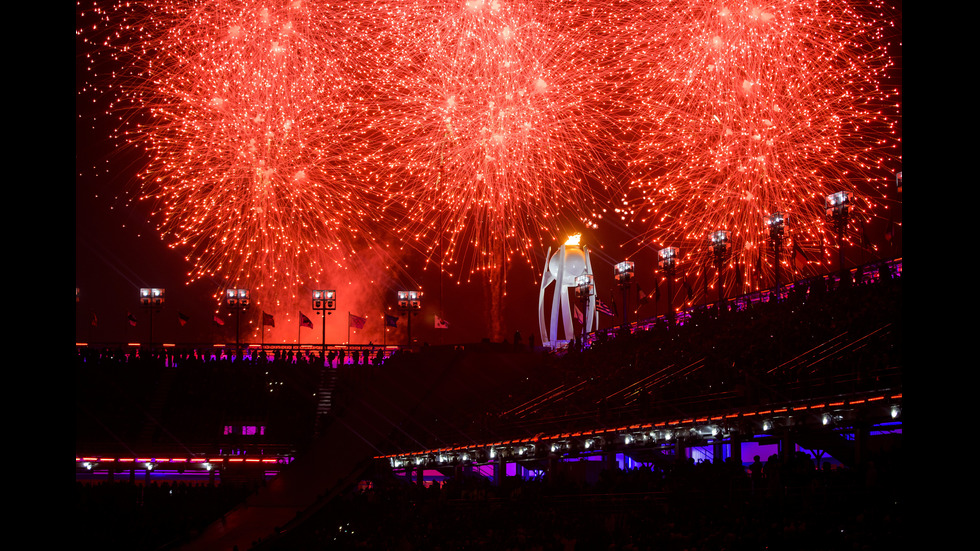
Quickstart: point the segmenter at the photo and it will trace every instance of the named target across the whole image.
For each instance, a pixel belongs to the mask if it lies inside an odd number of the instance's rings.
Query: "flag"
[[[638,306],[642,306],[646,304],[648,302],[649,298],[649,297],[646,293],[641,290],[643,289],[638,289]]]
[[[687,292],[687,298],[689,301],[694,299],[693,298],[694,294],[693,289],[687,277],[686,275],[684,281],[685,288]]]
[[[98,327],[98,320],[97,316],[95,312],[92,312],[91,322],[91,326],[94,327]]]
[[[612,289],[610,289],[610,295],[611,299],[612,309],[614,311],[614,315],[617,316],[619,315],[618,310],[618,306],[615,299],[615,291]],[[625,302],[624,304],[624,308],[626,306]]]
[[[349,327],[357,329],[363,329],[367,319],[363,317],[356,316],[349,313]]]
[[[180,324],[181,327],[185,326],[187,322],[188,322],[190,318],[186,315],[180,312],[178,312],[178,320]]]
[[[385,325],[389,327],[397,327],[397,322],[399,318],[396,316],[389,315],[385,314]]]
[[[869,249],[872,248],[872,244],[867,232],[864,222],[862,220],[861,224],[862,232],[862,246]]]
[[[435,315],[434,320],[434,327],[438,329],[449,329],[449,322],[441,318],[437,315]]]
[[[799,268],[800,263],[807,263],[811,260],[809,258],[799,246],[795,240],[793,246],[793,260],[794,264]]]
[[[311,320],[301,312],[300,313],[300,326],[303,327],[313,328],[313,325]]]
[[[127,319],[129,324],[134,327],[137,326],[137,320],[133,314],[129,312],[127,312]]]
[[[611,316],[615,316],[615,311],[599,299],[596,299],[596,310],[603,314]]]
[[[224,320],[220,318],[218,314],[213,315],[213,321],[216,325],[220,326],[224,326]]]
[[[894,225],[893,220],[894,219],[890,218],[888,224],[885,234],[886,241],[892,241],[894,234]]]
[[[263,326],[268,326],[275,327],[274,316],[270,314],[263,312],[263,320],[262,322]]]
[[[574,320],[580,323],[584,323],[584,316],[577,304],[574,307]]]
[[[743,277],[742,270],[739,263],[736,261],[735,268],[735,284],[737,289],[741,289],[743,285]]]

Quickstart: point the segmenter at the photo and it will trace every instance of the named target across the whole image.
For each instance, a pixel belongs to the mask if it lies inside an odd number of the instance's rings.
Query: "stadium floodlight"
[[[619,284],[622,290],[623,296],[623,325],[628,326],[628,304],[629,290],[634,274],[634,262],[630,261],[623,261],[618,263],[614,267],[614,275],[615,279]]]
[[[835,193],[829,194],[826,198],[826,215],[829,217],[836,217],[842,215],[846,217],[851,203],[852,195],[849,191],[840,191]]]
[[[668,308],[668,323],[673,324],[674,317],[673,300],[673,283],[679,250],[674,247],[666,247],[658,250],[658,265],[667,276],[668,290],[667,298]]]
[[[248,307],[250,303],[250,293],[248,289],[228,288],[225,293],[226,305],[233,309],[243,309]]]
[[[658,262],[660,267],[665,270],[673,270],[676,266],[678,253],[678,249],[674,247],[666,247],[658,251]]]
[[[594,294],[594,277],[590,274],[584,274],[577,277],[575,281],[576,285],[576,296],[581,300],[586,299]]]
[[[413,314],[421,309],[422,290],[404,290],[397,292],[397,300],[398,308],[407,315],[407,329],[408,345],[410,348],[412,344],[411,333],[411,321]]]
[[[583,274],[576,277],[575,282],[575,290],[576,296],[582,306],[583,313],[589,309],[589,305],[595,294],[594,277],[592,274]],[[582,340],[583,346],[590,325],[587,320],[583,317],[582,324]]]
[[[163,305],[165,301],[165,295],[166,293],[164,288],[140,288],[140,302],[142,306],[156,309],[160,309]]]
[[[844,235],[849,219],[849,212],[852,201],[852,194],[847,191],[840,191],[826,196],[826,214],[830,221],[833,227],[838,240],[838,251],[839,269],[843,275],[844,267],[844,259],[843,255]]]
[[[716,267],[718,278],[718,286],[719,292],[718,296],[719,304],[719,312],[722,310],[724,302],[723,279],[723,272],[724,262],[728,255],[729,245],[729,232],[726,230],[716,230],[710,234],[709,239]]]
[[[635,263],[631,261],[624,261],[616,264],[614,267],[614,274],[615,280],[621,283],[625,281],[628,283],[632,278],[634,274],[634,269]]]
[[[153,313],[159,311],[164,306],[166,292],[164,288],[140,288],[139,292],[140,304],[148,311],[149,319],[149,340],[148,347],[152,349],[153,335]]]
[[[410,290],[408,291],[398,291],[398,308],[404,311],[415,310],[421,310],[421,302],[422,292],[417,290]]]
[[[714,253],[724,255],[727,251],[729,243],[729,232],[726,230],[718,230],[710,233],[710,242]]]
[[[312,306],[315,311],[327,312],[329,314],[336,309],[336,305],[337,295],[335,290],[314,290],[312,293]]]
[[[770,238],[777,236],[781,237],[783,235],[785,224],[785,216],[781,213],[776,212],[772,214],[765,220],[770,232]]]
[[[766,219],[766,223],[769,229],[770,240],[774,254],[774,284],[776,295],[776,300],[779,301],[780,273],[780,255],[786,222],[785,217],[782,213],[777,212],[772,214]]]
[[[321,328],[321,352],[322,354],[321,363],[326,356],[325,331],[325,323],[326,315],[331,315],[336,308],[337,297],[336,290],[313,290],[312,295],[312,308],[316,311],[320,313],[322,319]]]
[[[225,302],[229,309],[233,310],[236,314],[236,354],[240,354],[241,343],[240,336],[240,314],[250,306],[250,290],[241,288],[227,288],[225,294]]]

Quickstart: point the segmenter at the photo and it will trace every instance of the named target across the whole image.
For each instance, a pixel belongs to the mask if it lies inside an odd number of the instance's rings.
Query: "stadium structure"
[[[595,331],[561,349],[493,342],[407,348],[180,347],[160,348],[76,346],[76,504],[85,544],[150,549],[663,549],[834,548],[896,544],[901,536],[903,393],[902,259],[897,257],[677,312]]]

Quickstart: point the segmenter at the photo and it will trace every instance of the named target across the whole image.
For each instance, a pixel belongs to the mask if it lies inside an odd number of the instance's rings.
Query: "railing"
[[[162,359],[169,368],[171,362],[192,360],[209,362],[216,361],[259,360],[263,354],[268,362],[275,361],[277,351],[280,356],[279,361],[297,363],[300,359],[319,358],[324,347],[317,345],[265,345],[255,344],[243,345],[239,348],[234,344],[204,344],[200,343],[156,345],[152,351],[146,351],[140,343],[76,343],[76,349],[80,354],[82,350],[95,351],[101,360],[114,361],[121,363],[154,357]],[[385,360],[404,347],[393,345],[358,345],[330,344],[325,349],[326,355],[335,354],[335,360],[343,354],[345,364],[349,364],[356,352],[361,364],[375,361],[380,351],[382,361]],[[292,358],[286,359],[291,351]]]

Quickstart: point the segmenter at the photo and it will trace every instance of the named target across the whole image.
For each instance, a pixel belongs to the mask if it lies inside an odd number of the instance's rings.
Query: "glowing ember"
[[[404,209],[407,233],[431,259],[466,270],[502,268],[514,253],[526,258],[544,242],[552,243],[564,220],[589,217],[590,186],[597,181],[606,184],[606,161],[613,149],[605,109],[615,73],[598,39],[606,26],[589,4],[567,5],[544,1],[419,0],[372,4],[378,15],[373,19],[387,23],[378,40],[388,51],[378,51],[377,112],[375,125],[388,152],[377,170]]]
[[[630,71],[636,78],[623,102],[633,113],[639,140],[629,144],[633,159],[632,192],[623,210],[646,225],[645,241],[683,246],[684,251],[704,251],[710,231],[730,228],[737,248],[729,263],[741,266],[745,288],[765,282],[772,267],[765,219],[774,212],[786,213],[790,221],[787,236],[816,259],[825,240],[823,197],[838,190],[854,190],[866,219],[884,199],[889,177],[901,164],[898,87],[882,87],[892,63],[887,53],[887,35],[894,14],[878,3],[856,7],[844,1],[779,1],[763,4],[740,0],[724,1],[642,2],[617,38],[635,52]]]
[[[853,191],[855,220],[870,218],[888,200],[884,189],[901,164],[900,79],[893,79],[889,35],[896,14],[882,4],[839,0],[714,1],[354,0],[335,4],[295,0],[152,0],[79,10],[78,36],[97,46],[81,93],[114,97],[106,115],[120,119],[119,139],[147,151],[139,179],[162,236],[193,263],[191,278],[213,277],[228,285],[274,294],[317,280],[328,268],[350,266],[379,242],[407,241],[441,267],[465,277],[477,270],[504,273],[513,256],[526,258],[556,241],[572,226],[595,228],[605,209],[590,206],[611,184],[628,181],[630,189],[612,210],[627,224],[642,225],[642,244],[679,246],[685,255],[708,254],[707,235],[718,229],[729,230],[739,277],[746,289],[768,282],[771,270],[765,217],[777,211],[788,216],[787,241],[818,258],[825,241],[823,197],[835,191]]]
[[[344,171],[359,155],[351,146],[351,121],[357,118],[350,105],[354,92],[342,46],[335,40],[344,20],[319,3],[273,0],[255,2],[166,0],[135,5],[124,4],[103,15],[107,34],[101,48],[121,72],[114,80],[119,98],[112,108],[135,114],[121,132],[128,144],[146,148],[148,161],[141,173],[142,197],[153,205],[160,232],[173,247],[185,250],[194,267],[190,278],[215,277],[232,286],[249,287],[267,296],[318,278],[328,264],[347,266],[354,254],[372,239],[377,199]]]

